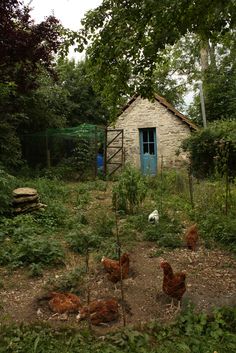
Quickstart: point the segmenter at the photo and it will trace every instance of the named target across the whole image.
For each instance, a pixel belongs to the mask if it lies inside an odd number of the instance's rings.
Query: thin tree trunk
[[[201,72],[203,77],[205,72],[208,69],[209,65],[209,40],[207,38],[203,38],[202,36],[200,43],[200,58]]]
[[[216,68],[216,62],[215,47],[215,43],[213,43],[212,40],[209,46],[209,50],[210,62],[211,67]]]

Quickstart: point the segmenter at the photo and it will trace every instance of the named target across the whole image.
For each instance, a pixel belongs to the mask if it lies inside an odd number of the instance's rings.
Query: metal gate
[[[105,163],[104,168],[105,174],[106,176],[110,176],[123,166],[124,162],[124,145],[123,141],[124,137],[123,129],[106,129],[105,158]]]

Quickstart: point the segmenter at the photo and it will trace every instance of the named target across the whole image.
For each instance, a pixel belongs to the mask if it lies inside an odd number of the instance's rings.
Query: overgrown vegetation
[[[193,188],[194,208],[190,202],[188,173],[182,171],[164,171],[156,177],[144,178],[129,167],[118,180],[113,182],[98,181],[72,184],[46,178],[30,179],[12,178],[3,174],[4,184],[9,197],[5,205],[0,222],[0,265],[15,269],[20,267],[25,268],[30,277],[44,276],[44,269],[66,264],[69,256],[79,260],[74,267],[61,275],[49,277],[45,285],[45,290],[71,291],[80,295],[86,295],[86,266],[85,259],[88,252],[95,262],[100,261],[102,255],[118,258],[114,204],[111,199],[112,193],[117,195],[117,200],[124,200],[127,195],[126,205],[117,212],[120,241],[124,252],[136,242],[144,240],[152,241],[156,246],[154,256],[159,256],[164,251],[184,246],[183,235],[185,226],[195,221],[199,226],[201,241],[204,241],[206,246],[224,246],[236,253],[234,237],[236,224],[236,192],[234,183],[230,180],[227,214],[225,210],[225,178],[218,177],[214,180],[201,180],[193,179]],[[150,324],[140,330],[129,329],[105,336],[104,340],[100,340],[85,332],[78,332],[71,329],[54,331],[50,328],[42,326],[1,326],[0,343],[0,352],[47,352],[60,350],[60,352],[76,352],[78,347],[81,351],[110,352],[185,352],[212,353],[212,348],[219,352],[230,351],[235,343],[234,329],[235,311],[231,309],[221,309],[208,316],[204,313],[197,314],[190,310],[182,314],[175,324],[168,326],[161,326],[157,323]],[[41,200],[48,205],[45,211],[15,216],[10,212],[11,187],[26,185],[37,189]],[[160,215],[159,224],[148,224],[148,214],[158,208]],[[109,188],[109,202],[102,210],[100,202]]]
[[[236,341],[235,331],[236,323],[236,314],[235,309],[228,309],[224,308],[214,311],[213,315],[208,316],[204,313],[200,314],[195,314],[193,310],[188,309],[173,325],[165,326],[157,323],[153,323],[148,325],[142,329],[127,329],[101,337],[93,336],[84,330],[79,332],[77,330],[67,329],[55,330],[46,326],[7,326],[1,325],[0,330],[0,352],[9,353],[22,352],[26,353],[39,352],[80,352],[113,353],[130,352],[134,353],[138,352],[149,353],[168,353],[173,352],[182,353],[197,352],[195,353],[230,352],[234,352]]]
[[[134,209],[137,208],[141,205],[145,198],[147,190],[147,186],[144,179],[139,171],[130,166],[126,166],[126,167],[122,173],[119,177],[119,181],[113,190],[113,204],[117,209],[126,213],[132,213],[136,210]]]
[[[101,181],[87,182],[72,186],[61,181],[41,178],[31,180],[15,178],[2,171],[0,180],[3,190],[1,201],[0,240],[1,244],[0,253],[0,264],[6,266],[10,266],[14,268],[28,266],[30,276],[41,276],[45,267],[63,264],[65,260],[65,251],[71,251],[84,256],[88,250],[94,252],[95,259],[103,255],[117,257],[117,246],[115,238],[115,221],[114,210],[98,209],[94,212],[89,211],[93,201],[92,192],[105,192],[107,188],[107,182]],[[236,251],[235,243],[236,195],[234,184],[229,179],[228,194],[226,194],[226,179],[219,177],[213,181],[193,179],[193,189],[194,209],[191,203],[189,192],[189,182],[187,174],[180,171],[164,172],[154,178],[145,178],[129,166],[113,185],[113,208],[116,199],[121,221],[119,226],[121,239],[126,248],[132,245],[135,241],[144,240],[153,241],[160,249],[164,248],[171,249],[184,246],[183,237],[185,226],[195,221],[199,227],[201,235],[207,246],[212,246],[216,243],[223,245],[232,251]],[[30,214],[14,216],[12,212],[11,203],[12,188],[23,185],[36,188],[40,196],[40,200],[47,205],[45,210]],[[148,216],[154,209],[158,209],[160,214],[159,224],[148,224]]]
[[[236,176],[236,120],[225,120],[223,121],[219,121],[209,124],[207,128],[194,133],[193,135],[183,142],[183,149],[190,153],[193,171],[196,176],[201,178],[205,177],[214,176],[216,170],[221,177],[227,172],[229,176],[234,177]]]
[[[0,165],[0,191],[1,189],[0,198],[0,214],[2,214],[10,212],[10,208],[9,206],[12,200],[11,201],[12,194],[11,194],[13,189],[15,188],[17,184],[17,180],[11,175],[6,172]]]

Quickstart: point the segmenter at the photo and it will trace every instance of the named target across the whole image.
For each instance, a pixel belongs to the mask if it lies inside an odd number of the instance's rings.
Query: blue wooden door
[[[141,165],[141,169],[143,174],[146,175],[156,175],[157,171],[157,154],[156,133],[156,129],[154,128],[146,128],[144,129],[140,129],[140,147]]]

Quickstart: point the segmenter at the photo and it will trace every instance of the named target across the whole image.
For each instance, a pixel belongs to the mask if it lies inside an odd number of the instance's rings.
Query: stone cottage
[[[144,99],[137,95],[132,98],[123,109],[121,114],[119,115],[113,128],[122,132],[123,138],[123,157],[119,156],[118,150],[116,151],[114,143],[109,145],[109,140],[112,141],[117,131],[108,130],[108,144],[110,149],[107,154],[115,155],[116,161],[120,158],[124,158],[125,162],[128,162],[142,171],[143,174],[148,174],[155,175],[160,167],[162,162],[165,167],[178,166],[186,159],[186,155],[182,153],[178,155],[176,153],[180,146],[182,141],[190,135],[191,131],[197,130],[197,126],[190,120],[176,109],[162,97],[156,94],[154,101]],[[119,145],[118,139],[113,140]],[[112,152],[112,147],[115,150]],[[108,159],[109,162],[113,159]]]

